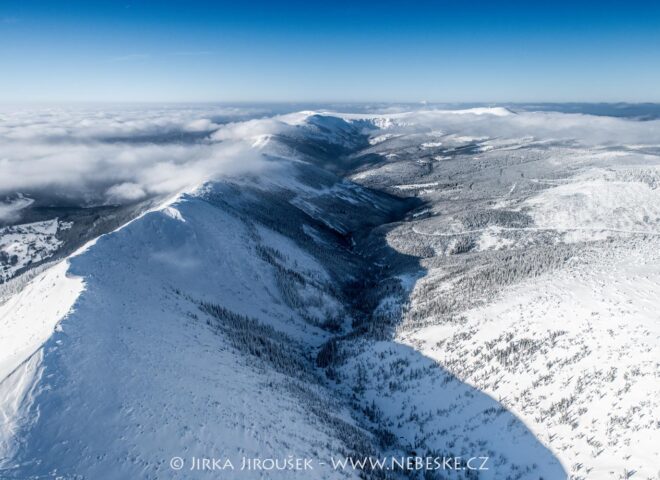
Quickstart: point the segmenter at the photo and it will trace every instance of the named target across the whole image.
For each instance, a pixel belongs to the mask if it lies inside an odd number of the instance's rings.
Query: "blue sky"
[[[634,1],[438,1],[292,1],[288,2],[232,1],[60,1],[4,0],[0,1],[0,102],[82,101],[385,101],[478,102],[599,101],[660,102],[660,1]]]

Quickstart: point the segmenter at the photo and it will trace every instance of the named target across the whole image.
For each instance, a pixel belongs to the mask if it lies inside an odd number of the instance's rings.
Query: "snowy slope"
[[[279,159],[267,175],[242,177],[207,183],[168,205],[139,217],[35,278],[2,306],[3,346],[2,416],[0,476],[20,479],[59,475],[65,478],[160,478],[171,475],[170,458],[223,456],[239,466],[241,457],[314,459],[314,470],[298,473],[304,478],[355,477],[358,470],[329,471],[330,455],[368,454],[378,448],[343,394],[333,390],[315,360],[316,351],[327,339],[351,325],[336,278],[356,273],[344,234],[355,227],[357,211],[364,212],[360,222],[383,222],[389,207],[387,197],[367,192],[298,159]],[[252,478],[290,478],[291,471],[256,472]],[[320,261],[345,259],[327,269]],[[296,198],[303,200],[310,212],[297,206]],[[304,232],[316,231],[316,239]]]
[[[33,263],[37,263],[49,258],[63,242],[56,237],[59,230],[65,230],[72,225],[65,222],[60,222],[56,218],[46,221],[5,227],[0,229],[0,257],[4,260],[0,266],[0,280],[6,280],[10,278],[19,270],[28,266]]]
[[[40,274],[17,294],[11,297],[4,303],[0,305],[0,327],[3,333],[0,339],[0,349],[3,353],[0,363],[0,378],[6,378],[9,373],[33,354],[50,336],[55,326],[70,310],[83,288],[82,279],[73,277],[68,273],[68,262],[63,261]]]
[[[498,433],[490,429],[511,412],[521,419],[540,443],[549,449],[572,479],[656,478],[658,460],[657,397],[658,300],[660,293],[657,267],[660,227],[658,212],[658,155],[631,152],[626,144],[604,148],[599,145],[609,123],[622,140],[645,132],[652,125],[608,118],[580,126],[579,118],[556,116],[557,125],[537,125],[535,115],[518,115],[506,125],[492,123],[491,137],[465,137],[429,147],[437,137],[429,128],[457,129],[456,122],[440,114],[430,123],[410,113],[405,128],[395,122],[379,122],[397,135],[373,144],[369,150],[388,159],[353,176],[360,183],[418,196],[427,203],[411,219],[388,232],[388,243],[396,252],[420,258],[411,292],[398,292],[381,305],[381,314],[396,324],[395,342],[367,348],[358,360],[347,362],[347,374],[361,362],[370,372],[384,349],[391,360],[378,382],[392,385],[383,398],[372,378],[364,382],[369,393],[399,434],[425,449],[438,444],[438,435],[454,448],[474,451],[481,436],[489,446]],[[507,462],[544,457],[534,452],[533,443],[517,444],[524,436],[512,429],[498,444]],[[499,401],[493,409],[485,403],[466,420],[462,415],[474,403],[464,399],[467,385]],[[561,478],[561,470],[551,470],[552,456],[547,466],[535,459],[541,471],[517,470],[517,478]],[[574,125],[576,138],[556,141],[565,134],[563,123]],[[462,125],[466,132],[482,132],[480,119]],[[520,130],[523,123],[540,138],[526,138]],[[428,380],[435,377],[443,386],[436,395]],[[409,351],[419,352],[424,360],[411,361]],[[423,370],[433,364],[441,366],[433,375]],[[471,433],[466,439],[460,436],[467,428]],[[646,136],[653,142],[658,133]]]
[[[560,273],[547,275],[514,287],[494,303],[468,312],[466,322],[460,325],[441,325],[424,328],[405,338],[406,343],[419,344],[426,355],[441,362],[464,381],[499,399],[505,407],[523,418],[540,440],[551,446],[575,478],[614,478],[635,471],[640,478],[652,478],[660,458],[653,438],[657,436],[657,424],[653,414],[659,409],[660,387],[654,379],[657,369],[657,355],[655,351],[660,335],[658,320],[658,294],[660,290],[659,243],[650,236],[619,244],[607,251],[591,251],[587,260]]]
[[[0,420],[0,478],[172,478],[171,457],[222,457],[240,463],[240,457],[298,457],[315,459],[313,471],[221,472],[225,478],[404,478],[557,479],[653,478],[657,455],[657,299],[660,293],[658,184],[657,132],[651,123],[549,113],[514,113],[508,110],[483,108],[464,111],[423,110],[398,114],[335,114],[306,112],[220,125],[203,123],[206,138],[194,151],[233,147],[255,169],[221,174],[202,161],[212,179],[105,235],[81,252],[0,292]],[[385,471],[334,470],[317,462],[345,455],[478,457],[486,459],[487,470]],[[182,472],[180,478],[196,478],[209,472]]]
[[[173,456],[208,456],[218,451],[232,457],[271,454],[305,456],[344,448],[334,433],[309,411],[314,402],[351,426],[351,417],[327,399],[323,386],[306,383],[304,402],[289,383],[300,386],[297,375],[313,377],[313,372],[279,372],[266,362],[240,352],[240,347],[222,334],[215,334],[197,302],[214,302],[238,314],[247,315],[288,334],[278,347],[284,357],[302,355],[295,345],[313,346],[329,334],[294,315],[279,293],[274,268],[254,254],[257,247],[272,248],[300,266],[302,271],[324,278],[324,271],[313,260],[271,231],[266,238],[246,224],[200,198],[188,197],[160,212],[151,213],[99,241],[86,252],[72,259],[70,273],[85,279],[85,289],[61,328],[43,347],[42,373],[35,389],[32,409],[17,440],[25,446],[2,467],[10,478],[24,478],[56,472],[69,476],[79,474],[92,478],[152,478],[170,471],[166,461]],[[38,419],[29,419],[38,408]]]

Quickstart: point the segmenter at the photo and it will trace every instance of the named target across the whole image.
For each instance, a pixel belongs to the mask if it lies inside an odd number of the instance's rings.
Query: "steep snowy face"
[[[4,478],[171,478],[171,460],[222,456],[238,466],[242,458],[309,458],[314,470],[254,472],[222,470],[226,478],[461,478],[504,479],[617,478],[635,471],[651,476],[657,460],[655,361],[659,334],[655,314],[660,282],[655,264],[660,220],[655,204],[658,181],[658,129],[654,123],[551,113],[516,113],[503,109],[475,109],[459,112],[423,110],[392,115],[296,113],[243,121],[169,112],[166,123],[155,115],[144,122],[105,120],[70,129],[84,140],[119,148],[192,146],[191,164],[173,162],[163,191],[137,175],[116,180],[100,192],[127,195],[139,188],[149,198],[116,206],[98,206],[87,218],[83,209],[51,215],[23,202],[20,219],[7,224],[0,244],[30,269],[0,288],[0,377],[0,476]],[[448,468],[433,471],[362,466],[333,469],[331,458],[408,458],[479,459],[476,469]],[[91,237],[97,239],[71,255],[71,250]],[[225,164],[245,158],[244,164],[224,170]],[[89,224],[95,234],[78,235]],[[209,472],[185,472],[186,479]]]
[[[228,175],[252,174],[275,167],[267,156],[306,158],[327,166],[364,143],[364,137],[356,126],[337,117],[325,117],[309,112],[297,119],[284,116],[244,120],[253,116],[262,116],[264,112],[208,109],[200,107],[195,109],[113,110],[101,113],[85,110],[40,111],[17,113],[0,112],[0,146],[3,152],[3,168],[12,173],[0,177],[0,282],[4,282],[46,261],[51,262],[65,257],[90,240],[117,228],[144,211],[158,205],[168,198],[204,182]]]
[[[344,313],[337,299],[326,292],[332,289],[328,274],[309,255],[276,232],[246,222],[202,196],[184,198],[164,211],[150,213],[110,236],[103,237],[85,253],[72,259],[70,273],[85,278],[85,290],[61,328],[44,347],[41,375],[35,379],[33,405],[18,433],[18,446],[2,474],[16,479],[48,474],[83,475],[92,478],[132,478],[168,475],[170,457],[208,456],[216,451],[229,456],[279,454],[286,443],[301,456],[309,456],[317,449],[344,448],[333,429],[322,426],[332,421],[361,433],[340,405],[329,401],[310,359],[311,349],[329,336],[323,323]],[[315,403],[339,417],[317,418],[311,410]],[[210,189],[205,195],[223,194]],[[308,312],[304,319],[295,309]]]
[[[352,317],[344,291],[347,279],[358,279],[364,263],[351,249],[351,232],[387,222],[407,207],[404,201],[351,184],[305,160],[311,155],[302,143],[295,157],[276,157],[277,143],[266,149],[269,174],[240,175],[205,184],[107,234],[52,268],[36,272],[27,284],[0,306],[3,333],[3,349],[0,455],[2,477],[22,479],[53,475],[92,478],[157,478],[171,475],[170,458],[208,457],[219,453],[239,465],[242,457],[315,459],[315,471],[301,471],[302,478],[328,478],[331,456],[368,455],[380,446],[348,398],[317,366],[316,353],[326,341],[350,330]],[[301,140],[304,127],[296,127],[288,137],[288,148]],[[290,472],[268,472],[269,478],[289,478]],[[341,476],[357,477],[360,470],[348,468]]]

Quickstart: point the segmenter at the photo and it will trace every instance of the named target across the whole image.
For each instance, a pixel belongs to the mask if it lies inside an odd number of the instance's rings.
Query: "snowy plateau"
[[[553,112],[515,111],[500,107],[453,110],[421,109],[391,113],[312,111],[215,117],[210,109],[41,113],[35,119],[24,113],[0,112],[0,167],[16,180],[0,179],[0,189],[7,194],[0,215],[0,479],[174,479],[178,478],[311,479],[660,479],[660,384],[658,378],[660,318],[660,121]],[[486,458],[484,468],[380,468],[371,464],[335,468],[332,458]],[[312,459],[312,469],[240,471],[241,458]],[[191,469],[191,458],[229,458],[237,469],[218,472]],[[48,170],[48,161],[58,166],[41,185],[33,172]],[[186,462],[181,471],[173,467],[173,457]]]

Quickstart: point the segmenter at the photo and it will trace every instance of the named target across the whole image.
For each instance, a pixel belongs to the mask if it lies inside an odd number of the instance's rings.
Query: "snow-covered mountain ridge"
[[[8,478],[176,478],[169,458],[194,456],[309,457],[402,455],[488,457],[488,470],[405,471],[333,469],[327,464],[306,472],[256,472],[256,478],[340,478],[347,476],[430,478],[618,478],[623,475],[653,478],[657,407],[655,298],[660,286],[654,264],[660,221],[656,207],[658,155],[650,141],[642,152],[620,145],[599,143],[610,119],[570,140],[564,136],[580,122],[571,116],[481,110],[461,113],[419,112],[397,115],[341,115],[310,112],[230,124],[209,134],[215,142],[260,155],[257,169],[223,174],[105,235],[83,251],[37,274],[0,306],[0,319],[16,334],[0,338],[15,353],[3,356],[2,406],[1,473]],[[640,143],[649,126],[617,119],[623,136]],[[229,478],[247,478],[240,472],[222,472]],[[36,334],[22,337],[26,324]]]

